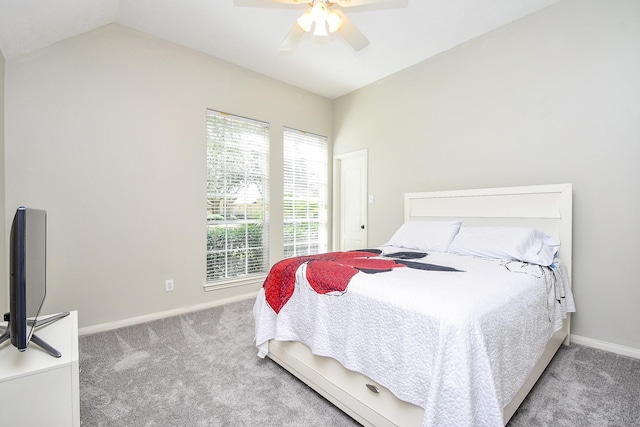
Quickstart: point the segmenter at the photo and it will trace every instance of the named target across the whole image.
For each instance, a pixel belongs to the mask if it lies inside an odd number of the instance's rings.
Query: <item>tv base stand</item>
[[[63,312],[43,319],[33,320],[27,320],[27,325],[32,326],[33,330],[43,326],[45,326],[61,319],[69,315],[69,312]],[[61,353],[44,340],[33,333],[29,341],[39,346],[49,354],[54,357],[59,358],[61,357]],[[10,328],[10,318],[8,312],[4,316],[4,320],[8,322],[5,331],[0,337],[0,344],[9,339],[11,335]],[[21,351],[27,350],[25,349]]]

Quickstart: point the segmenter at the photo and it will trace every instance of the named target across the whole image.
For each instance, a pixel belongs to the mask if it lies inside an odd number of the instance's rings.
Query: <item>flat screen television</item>
[[[0,344],[10,338],[12,345],[20,351],[25,351],[31,341],[55,357],[60,357],[61,353],[33,333],[36,328],[49,324],[69,314],[68,312],[59,314],[42,319],[38,319],[43,304],[46,296],[46,258],[47,236],[47,213],[43,210],[26,208],[21,206],[17,209],[12,223],[10,237],[10,303],[9,312],[5,314],[4,320],[8,322],[7,326],[0,337]]]

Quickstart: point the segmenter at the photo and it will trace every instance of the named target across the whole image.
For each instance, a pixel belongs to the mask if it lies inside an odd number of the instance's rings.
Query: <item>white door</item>
[[[338,235],[336,240],[339,244],[338,250],[343,251],[366,248],[367,244],[367,150],[362,150],[357,152],[336,156],[337,176],[339,183],[335,186],[338,191],[336,214]]]

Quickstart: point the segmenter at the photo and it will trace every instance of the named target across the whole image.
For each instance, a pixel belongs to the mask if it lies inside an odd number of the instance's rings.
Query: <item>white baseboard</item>
[[[147,322],[179,315],[191,312],[223,305],[257,297],[257,292],[252,292],[246,294],[195,305],[182,307],[161,312],[153,313],[146,315],[91,326],[79,328],[78,335],[85,335],[102,332]]]
[[[617,354],[634,358],[640,359],[640,349],[631,347],[624,346],[607,342],[585,337],[573,334],[571,334],[571,342],[577,344],[599,349]]]

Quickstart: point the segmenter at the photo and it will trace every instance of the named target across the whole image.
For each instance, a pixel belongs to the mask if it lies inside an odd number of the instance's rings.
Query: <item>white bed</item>
[[[561,244],[559,256],[570,279],[571,274],[572,206],[572,189],[570,184],[405,194],[405,222],[425,219],[444,220],[462,220],[465,226],[501,225],[535,228],[559,240]],[[428,425],[428,416],[442,424],[448,415],[429,416],[423,408],[399,399],[387,389],[371,378],[379,375],[375,373],[369,377],[344,368],[342,364],[331,358],[314,355],[307,346],[298,342],[269,340],[268,345],[268,356],[318,392],[363,425],[384,426],[389,425],[412,426]],[[514,391],[509,391],[509,396],[515,396],[503,406],[501,423],[506,424],[533,386],[563,341],[569,341],[569,320],[567,316],[561,329],[554,334],[548,342],[539,346],[540,356],[535,366],[526,366],[530,374],[519,379]],[[410,395],[396,388],[396,395]],[[473,361],[466,354],[462,361]],[[260,296],[256,304],[256,309],[260,308]],[[380,376],[386,384],[388,380],[384,375]],[[465,410],[473,412],[473,405]],[[483,385],[476,387],[482,392]],[[472,383],[469,390],[475,390]],[[447,259],[443,253],[442,260]],[[441,259],[434,255],[435,260]]]

